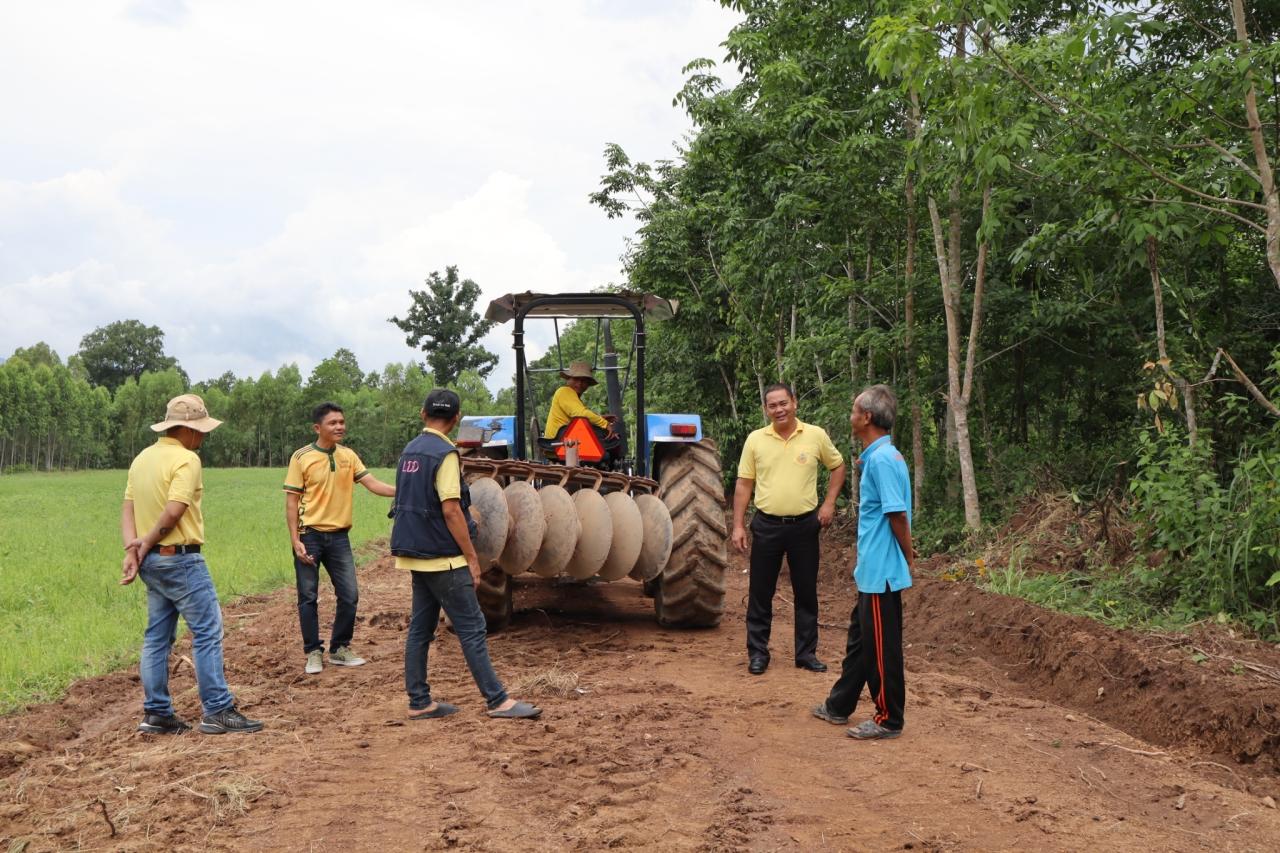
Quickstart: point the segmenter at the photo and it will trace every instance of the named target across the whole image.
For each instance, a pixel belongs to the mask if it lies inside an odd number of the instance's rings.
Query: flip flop
[[[408,719],[412,721],[443,718],[453,714],[459,710],[458,707],[446,702],[440,701],[435,702],[437,706],[434,710],[408,714]]]
[[[487,716],[494,718],[515,719],[533,719],[539,717],[543,711],[540,708],[524,701],[517,701],[515,705],[506,710],[492,710],[487,712]]]

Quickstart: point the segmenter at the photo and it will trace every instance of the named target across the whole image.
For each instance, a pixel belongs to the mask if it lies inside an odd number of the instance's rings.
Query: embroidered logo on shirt
[[[810,461],[811,457],[806,451],[800,451],[795,458],[796,464],[805,465]]]

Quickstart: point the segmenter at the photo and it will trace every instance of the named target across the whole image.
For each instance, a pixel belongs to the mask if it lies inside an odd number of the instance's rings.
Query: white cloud
[[[366,371],[415,356],[387,318],[408,308],[407,290],[450,263],[482,285],[486,299],[511,290],[582,291],[620,278],[617,260],[631,224],[609,220],[585,201],[603,172],[602,147],[614,140],[642,159],[668,157],[688,122],[671,104],[683,64],[697,56],[715,56],[735,17],[710,0],[679,0],[654,4],[573,0],[546,4],[383,1],[366,4],[151,0],[113,5],[52,1],[12,10],[0,35],[0,75],[16,84],[0,88],[0,108],[10,117],[0,155],[0,354],[43,339],[65,356],[96,326],[129,317],[160,325],[170,350],[194,378],[257,374],[296,359],[304,373],[341,345],[354,351]],[[507,384],[511,370],[509,329],[500,328],[486,342],[505,357],[492,384]]]

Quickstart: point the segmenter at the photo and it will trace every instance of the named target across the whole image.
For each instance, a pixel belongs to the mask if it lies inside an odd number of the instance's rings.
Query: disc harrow
[[[563,574],[580,581],[594,578],[612,582],[630,576],[646,581],[660,574],[670,556],[673,535],[671,516],[659,495],[661,485],[652,479],[596,470],[521,461],[462,457],[462,471],[471,491],[471,512],[479,530],[475,544],[485,568],[495,567],[510,576],[530,572],[549,579]]]

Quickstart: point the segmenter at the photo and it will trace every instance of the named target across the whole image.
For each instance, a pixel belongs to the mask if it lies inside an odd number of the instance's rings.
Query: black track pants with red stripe
[[[902,638],[901,591],[887,591],[883,593],[860,592],[851,615],[845,655],[840,676],[832,688],[826,702],[827,709],[835,716],[852,716],[865,684],[875,704],[874,720],[888,729],[901,730],[904,724],[905,694],[905,680]]]

